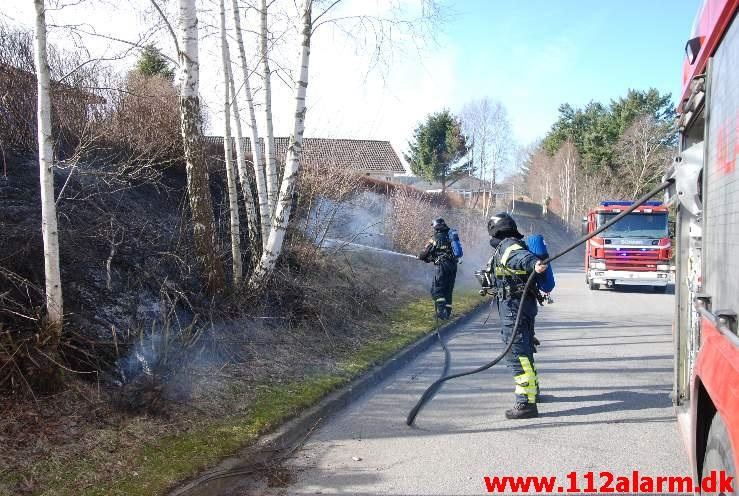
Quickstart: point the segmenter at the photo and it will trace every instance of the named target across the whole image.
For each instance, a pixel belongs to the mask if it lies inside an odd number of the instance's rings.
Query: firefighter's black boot
[[[533,418],[538,417],[538,409],[536,403],[515,403],[512,409],[506,410],[505,415],[507,419],[522,419]]]
[[[451,317],[452,311],[452,305],[447,304],[446,306],[445,304],[445,309],[446,319],[448,319]]]

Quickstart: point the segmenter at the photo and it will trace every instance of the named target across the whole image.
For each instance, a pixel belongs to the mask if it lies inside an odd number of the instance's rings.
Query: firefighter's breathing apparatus
[[[437,332],[441,345],[445,352],[445,361],[442,376],[427,388],[409,413],[406,420],[407,425],[411,426],[421,409],[433,396],[445,381],[479,373],[491,368],[499,362],[510,352],[518,332],[519,325],[522,315],[523,305],[519,305],[511,336],[505,349],[491,361],[473,370],[447,375],[449,367],[450,353],[446,345]],[[596,230],[582,237],[560,252],[542,261],[541,264],[548,264],[568,253],[595,236],[606,230],[639,207],[654,196],[672,186],[675,180],[670,178],[635,201],[632,205]],[[527,280],[523,290],[523,295],[528,295],[534,282],[536,272],[532,271]]]

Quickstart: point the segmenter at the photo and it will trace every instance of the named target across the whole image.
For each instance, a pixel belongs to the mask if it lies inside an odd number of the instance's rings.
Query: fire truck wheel
[[[720,414],[716,413],[713,419],[709,430],[702,470],[702,477],[710,476],[711,471],[724,471],[727,477],[735,477],[736,473],[733,460],[733,454],[729,439],[729,434]],[[736,483],[736,478],[734,478],[734,485],[732,495],[736,496],[739,495],[739,488]]]
[[[590,281],[588,281],[588,285],[590,290],[599,290],[601,285]]]

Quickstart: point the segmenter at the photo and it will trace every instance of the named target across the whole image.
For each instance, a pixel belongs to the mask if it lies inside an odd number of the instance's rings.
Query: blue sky
[[[606,102],[625,94],[628,88],[646,89],[653,86],[678,98],[684,45],[702,0],[441,0],[453,11],[444,22],[436,44],[417,51],[417,44],[402,34],[394,33],[387,65],[370,71],[373,44],[361,45],[366,33],[355,33],[355,40],[340,31],[322,27],[312,42],[306,136],[390,140],[398,153],[406,150],[414,128],[430,113],[446,108],[458,112],[467,101],[484,96],[499,100],[507,107],[516,140],[524,145],[544,135],[556,119],[558,105],[567,102],[580,107],[591,100]],[[53,13],[59,24],[76,21],[81,14],[101,32],[126,39],[158,18],[142,18],[149,0],[127,0],[138,6],[130,9],[127,3],[96,3],[93,10],[85,4]],[[222,130],[220,58],[216,37],[201,40],[201,95],[211,112],[209,133]],[[394,9],[417,11],[422,0],[343,0],[336,16],[357,14],[385,16]],[[274,132],[285,137],[291,132],[294,109],[292,85],[273,80]],[[2,0],[4,13],[29,28],[33,27],[33,3]],[[86,45],[100,55],[117,48],[103,39],[88,39]],[[290,49],[280,64],[295,68],[297,59]],[[160,45],[167,51],[173,45],[164,34]],[[51,41],[62,43],[61,32],[52,32]],[[127,70],[135,61],[125,60],[119,63]],[[217,21],[203,17],[203,24]]]
[[[486,96],[501,100],[508,109],[517,137],[525,142],[542,135],[557,117],[557,106],[565,102],[578,106],[593,100],[606,102],[626,93],[628,88],[656,88],[663,92],[671,92],[675,101],[679,92],[684,43],[689,36],[693,19],[700,5],[700,0],[525,0],[521,1],[466,0],[455,2],[451,8],[456,12],[446,25],[440,47],[453,53],[456,101],[446,104],[455,109],[466,100]]]

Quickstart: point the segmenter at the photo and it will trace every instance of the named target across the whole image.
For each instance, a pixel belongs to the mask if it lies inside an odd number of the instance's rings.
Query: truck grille
[[[653,271],[655,271],[657,263],[660,263],[659,254],[659,250],[639,247],[627,248],[605,248],[604,252],[607,270]]]

